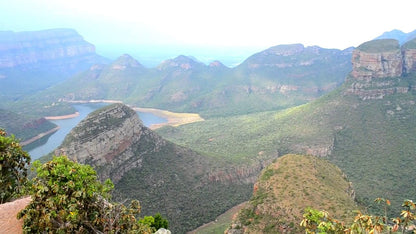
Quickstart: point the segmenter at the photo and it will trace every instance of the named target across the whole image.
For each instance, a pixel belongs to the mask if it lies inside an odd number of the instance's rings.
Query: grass
[[[364,43],[359,46],[358,47],[359,50],[370,53],[377,53],[391,51],[395,51],[400,50],[400,46],[398,41],[393,39],[381,39],[379,40],[375,40],[367,42]]]
[[[244,229],[249,233],[277,233],[282,232],[282,228],[291,233],[300,233],[299,225],[305,208],[312,207],[319,209],[331,210],[339,218],[344,221],[351,221],[345,218],[353,215],[352,212],[357,207],[353,200],[346,191],[350,188],[349,182],[345,178],[341,170],[326,160],[311,156],[301,155],[285,155],[264,169],[259,177],[260,178],[255,185],[253,195],[249,202],[242,208],[234,222],[234,226],[239,226],[236,224],[242,224]]]
[[[231,223],[233,218],[236,214],[246,203],[245,202],[243,203],[238,205],[230,209],[216,218],[215,221],[213,221],[198,228],[190,232],[187,233],[189,234],[223,234],[225,230],[229,227]]]

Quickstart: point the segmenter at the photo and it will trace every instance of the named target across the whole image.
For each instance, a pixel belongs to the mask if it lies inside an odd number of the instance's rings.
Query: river
[[[79,116],[74,118],[59,120],[50,120],[54,123],[60,127],[60,129],[51,135],[50,135],[45,144],[43,144],[33,149],[28,152],[33,160],[38,159],[38,158],[51,152],[59,146],[63,141],[66,135],[82,120],[90,113],[99,108],[110,104],[106,103],[90,103],[86,104],[77,104],[73,105],[75,109],[79,112]],[[164,123],[168,121],[166,119],[152,114],[152,113],[137,112],[144,125],[148,127],[153,124]]]

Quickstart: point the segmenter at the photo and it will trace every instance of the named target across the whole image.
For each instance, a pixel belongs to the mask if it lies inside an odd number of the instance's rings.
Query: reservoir
[[[108,103],[90,103],[86,104],[77,104],[72,106],[79,112],[79,116],[74,118],[59,120],[50,120],[54,123],[60,127],[60,129],[51,135],[49,137],[45,143],[33,149],[28,152],[33,160],[35,160],[42,156],[47,154],[51,152],[59,146],[63,141],[66,135],[82,120],[90,113],[101,107],[108,105]],[[163,123],[167,122],[167,119],[151,114],[152,113],[137,112],[144,125],[148,127],[153,124]]]

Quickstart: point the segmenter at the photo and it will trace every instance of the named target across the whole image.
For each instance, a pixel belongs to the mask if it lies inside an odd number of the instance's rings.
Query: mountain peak
[[[269,48],[262,52],[264,54],[271,54],[281,56],[289,56],[300,52],[303,51],[304,47],[302,44],[298,43],[299,44],[287,44],[274,46]]]
[[[163,70],[169,68],[179,68],[185,70],[189,70],[198,66],[205,66],[204,64],[189,56],[179,55],[173,59],[169,59],[164,61],[160,64],[158,68],[161,70]]]
[[[375,38],[374,40],[383,39],[394,39],[398,41],[399,41],[400,45],[401,45],[415,38],[416,38],[416,30],[412,31],[413,32],[406,33],[402,31],[397,29],[393,29],[393,30],[385,32],[381,35]]]
[[[224,64],[217,60],[214,61],[209,64],[209,67],[221,68],[226,67]]]
[[[132,67],[137,68],[144,68],[138,61],[131,56],[127,54],[123,54],[112,63],[112,69],[121,70]]]

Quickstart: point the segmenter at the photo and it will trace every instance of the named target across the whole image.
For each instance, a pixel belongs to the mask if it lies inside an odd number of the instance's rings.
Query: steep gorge
[[[66,137],[63,144],[55,151],[56,155],[65,154],[81,163],[90,164],[95,168],[101,180],[109,178],[115,183],[115,191],[114,196],[117,200],[132,199],[137,199],[141,201],[143,215],[153,215],[158,212],[167,217],[172,225],[170,229],[177,233],[182,233],[210,221],[229,208],[248,199],[252,185],[258,173],[263,167],[258,163],[254,169],[246,166],[242,167],[230,167],[220,159],[214,159],[165,140],[143,125],[134,110],[122,104],[114,104],[95,111],[77,125]]]

